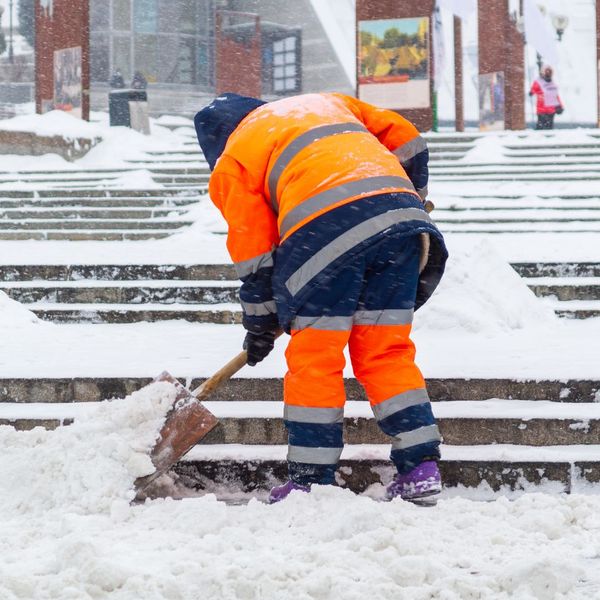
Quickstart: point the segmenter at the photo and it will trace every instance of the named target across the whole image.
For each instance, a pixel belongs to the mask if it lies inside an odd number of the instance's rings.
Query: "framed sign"
[[[479,101],[480,131],[502,130],[505,128],[505,91],[504,72],[500,71],[495,73],[480,74],[479,79]]]
[[[360,99],[390,109],[430,108],[430,72],[429,17],[415,18],[373,20],[359,21],[359,57],[358,94]]]
[[[58,50],[54,52],[54,108],[72,113],[80,119],[82,116],[82,98],[83,94],[82,77],[82,47],[74,47]]]

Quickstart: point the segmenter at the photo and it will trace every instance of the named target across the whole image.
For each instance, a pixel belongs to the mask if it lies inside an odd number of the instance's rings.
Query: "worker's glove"
[[[560,115],[561,114],[564,112],[564,108],[562,106],[558,105],[555,109],[556,114]]]
[[[247,352],[248,357],[246,362],[250,366],[254,366],[265,358],[273,350],[275,337],[275,332],[271,331],[266,331],[262,333],[257,333],[247,332],[245,339],[243,343],[243,347]]]

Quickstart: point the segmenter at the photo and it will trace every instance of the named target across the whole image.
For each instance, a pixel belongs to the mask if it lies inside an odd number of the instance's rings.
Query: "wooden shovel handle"
[[[247,351],[243,350],[212,376],[191,392],[197,399],[201,401],[206,398],[224,382],[231,378],[235,374],[243,367],[247,364]],[[275,340],[283,334],[283,330],[279,329],[275,334]]]

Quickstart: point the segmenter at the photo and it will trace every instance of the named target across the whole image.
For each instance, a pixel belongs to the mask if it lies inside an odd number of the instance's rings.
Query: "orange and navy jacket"
[[[400,115],[340,94],[327,93],[295,96],[268,103],[234,94],[223,94],[196,115],[195,122],[199,141],[212,172],[209,184],[209,195],[228,223],[227,247],[242,282],[240,296],[246,329],[258,332],[275,327],[278,321],[286,329],[299,308],[319,285],[335,285],[335,271],[367,247],[386,237],[429,233],[431,240],[428,263],[420,278],[416,309],[425,302],[439,283],[447,256],[442,236],[422,206],[427,193],[428,153],[426,143],[414,126]]]

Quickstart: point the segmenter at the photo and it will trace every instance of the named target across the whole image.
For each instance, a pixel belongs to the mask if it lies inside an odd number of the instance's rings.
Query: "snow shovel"
[[[200,403],[209,397],[221,384],[229,379],[243,367],[247,364],[247,351],[243,350],[212,376],[191,392],[186,388],[174,377],[165,371],[152,382],[169,382],[177,388],[177,394],[173,405],[166,416],[157,441],[150,453],[150,457],[155,468],[153,473],[136,479],[133,486],[136,493],[136,499],[140,499],[144,490],[156,479],[167,471],[195,445],[202,439],[218,424],[218,419]],[[275,340],[284,332],[278,331]]]

